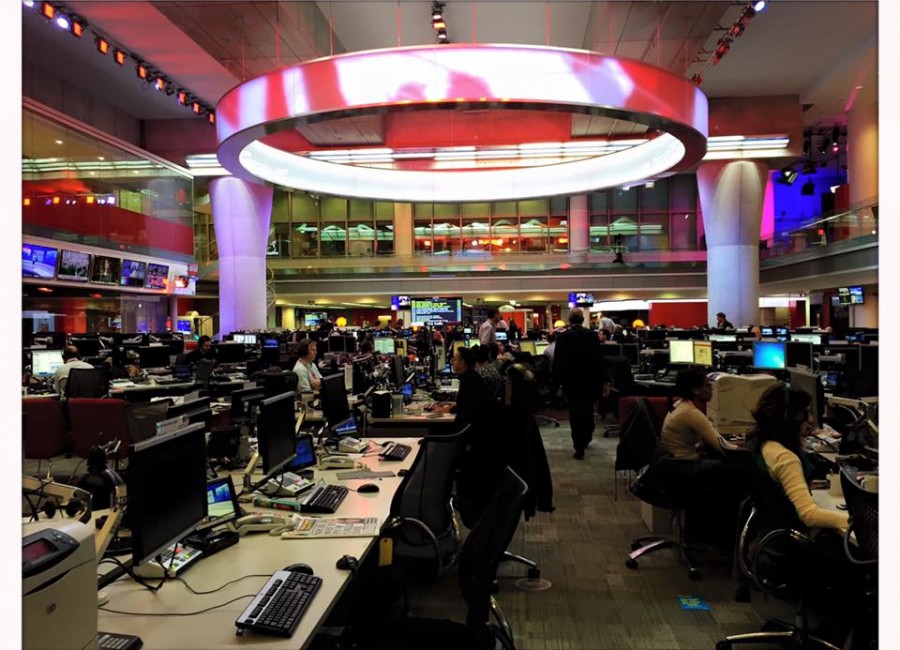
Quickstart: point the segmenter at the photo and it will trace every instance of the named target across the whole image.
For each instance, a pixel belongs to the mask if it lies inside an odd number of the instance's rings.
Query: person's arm
[[[302,393],[305,392],[313,392],[313,388],[311,384],[309,369],[303,364],[299,362],[295,366],[294,370],[298,377],[298,392]]]
[[[322,376],[317,366],[313,363],[309,368],[309,382],[314,392],[318,392],[321,386],[321,382]]]
[[[722,445],[723,441],[718,431],[712,421],[707,418],[699,409],[691,408],[685,415],[690,427],[699,437],[707,449],[707,451],[712,451],[718,455],[721,455]]]
[[[801,521],[808,527],[832,528],[844,531],[848,528],[848,513],[823,509],[818,507],[811,495],[803,473],[801,461],[798,456],[781,445],[770,442],[763,446],[762,454],[766,464],[772,474],[781,485],[786,495],[794,506]]]

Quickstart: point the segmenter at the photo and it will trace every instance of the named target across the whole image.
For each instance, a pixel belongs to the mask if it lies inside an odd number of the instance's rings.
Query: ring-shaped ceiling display
[[[219,101],[216,110],[219,161],[231,173],[246,180],[334,195],[403,202],[469,202],[506,200],[582,193],[607,187],[632,184],[667,172],[683,170],[699,162],[706,152],[707,98],[691,81],[646,63],[579,50],[519,45],[454,44],[365,51],[314,60],[257,77],[232,89]],[[339,156],[329,156],[327,146],[276,146],[260,140],[276,135],[296,136],[298,130],[350,117],[385,115],[396,124],[418,111],[434,111],[435,120],[443,120],[440,108],[470,111],[502,111],[516,121],[516,111],[578,114],[602,116],[645,125],[649,133],[632,146],[598,150],[585,147],[583,156],[552,158],[550,164],[519,166],[484,163],[469,169],[403,169],[396,165],[365,165],[365,155],[354,160],[345,144]],[[509,145],[525,148],[553,139],[558,147],[578,147],[585,139],[572,137],[570,128],[563,134],[530,133]],[[428,147],[428,128],[417,134],[419,146]],[[452,143],[458,151],[472,144],[461,136]],[[370,161],[394,150],[382,147]]]

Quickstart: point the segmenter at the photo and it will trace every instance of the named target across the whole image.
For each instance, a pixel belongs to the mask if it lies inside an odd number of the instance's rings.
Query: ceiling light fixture
[[[98,36],[94,38],[97,51],[104,55],[108,54],[110,47],[110,42]]]
[[[41,14],[46,18],[52,20],[56,14],[56,10],[54,6],[48,2],[43,2],[41,5]]]
[[[61,29],[66,30],[70,30],[70,20],[65,14],[59,13],[55,20],[56,25]]]
[[[127,55],[123,50],[117,49],[113,51],[113,56],[115,63],[123,67],[126,61]]]

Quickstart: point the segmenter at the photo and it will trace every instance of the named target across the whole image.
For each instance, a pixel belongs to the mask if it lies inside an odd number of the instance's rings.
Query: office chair
[[[358,638],[359,648],[403,650],[419,650],[424,647],[433,650],[457,650],[461,648],[515,650],[515,645],[511,629],[492,595],[493,587],[499,563],[514,534],[521,516],[523,499],[528,489],[524,481],[507,467],[503,472],[496,491],[481,516],[468,535],[459,554],[457,574],[462,595],[467,607],[466,623],[461,623],[447,620],[418,618],[380,619],[369,629],[361,630]]]
[[[115,438],[122,442],[115,455],[109,456],[117,461],[128,457],[130,447],[132,442],[126,417],[126,401],[118,399],[72,398],[67,401],[67,406],[71,428],[73,453],[80,458],[87,459],[93,446],[109,442]]]
[[[109,392],[110,376],[110,368],[104,365],[103,367],[88,369],[73,368],[69,373],[65,388],[65,395],[66,399],[77,398],[104,398]]]
[[[638,397],[632,399],[629,403],[631,410],[627,417],[620,416],[620,439],[616,449],[616,456],[614,470],[617,479],[619,472],[624,471],[632,475],[651,464],[661,454],[659,438],[661,431],[660,420],[656,417],[654,409],[649,398]],[[617,499],[618,480],[614,484],[614,499]]]
[[[602,421],[608,411],[619,413],[619,403],[622,397],[644,394],[634,379],[630,363],[627,357],[621,356],[609,356],[604,359],[608,376],[610,388],[609,396],[600,400],[599,414]],[[621,421],[614,425],[604,425],[603,437],[608,438],[613,433],[618,434],[620,429]]]
[[[542,405],[546,407],[556,406],[553,402],[556,388],[553,384],[550,371],[550,361],[544,354],[532,356],[533,367],[538,388],[539,399]],[[535,414],[535,418],[539,426],[550,424],[557,428],[560,426],[560,420],[551,417],[539,414]]]
[[[23,399],[23,458],[28,459],[47,460],[65,453],[69,448],[71,439],[64,419],[62,405],[59,400],[47,398]],[[40,464],[38,464],[38,475],[40,472]]]
[[[867,491],[848,474],[847,470],[842,470],[840,479],[849,517],[849,526],[844,536],[844,551],[849,562],[862,570],[865,587],[863,601],[866,611],[859,622],[862,627],[853,629],[851,633],[858,643],[860,636],[867,638],[878,629],[878,513],[879,502],[878,493]],[[845,646],[856,647],[848,642]]]
[[[162,399],[154,402],[140,403],[142,402],[127,403],[125,407],[125,416],[130,438],[133,443],[141,442],[155,436],[157,423],[166,419],[168,409],[173,403],[173,399]]]
[[[200,359],[195,366],[195,384],[203,389],[209,389],[210,379],[215,365],[215,361],[211,359]]]

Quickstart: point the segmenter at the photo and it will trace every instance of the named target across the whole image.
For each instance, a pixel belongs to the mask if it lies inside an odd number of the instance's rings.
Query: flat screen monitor
[[[535,341],[535,346],[537,354],[543,354],[549,345],[549,341]]]
[[[320,397],[324,417],[329,426],[335,426],[347,420],[350,416],[349,404],[346,391],[343,372],[322,378],[320,389]]]
[[[91,263],[91,255],[85,252],[66,250],[64,249],[60,251],[57,279],[78,282],[88,282]]]
[[[181,539],[206,520],[208,512],[206,487],[207,483],[206,442],[202,425],[195,424],[170,434],[161,434],[135,445],[130,455],[127,475],[128,511],[130,521],[133,563],[139,564],[159,554],[167,547]]]
[[[842,355],[845,368],[851,370],[857,370],[860,366],[860,350],[863,346],[856,344],[851,344],[832,350],[832,353],[837,353]]]
[[[192,334],[192,324],[190,320],[186,319],[178,319],[177,323],[176,328],[179,333],[186,334]]]
[[[403,357],[399,355],[395,355],[392,360],[393,379],[395,387],[399,387],[403,385],[406,375],[404,367],[404,361]]]
[[[103,346],[99,338],[78,338],[72,337],[69,342],[72,345],[78,348],[81,358],[92,357],[98,356]]]
[[[231,339],[234,343],[238,343],[246,345],[257,345],[257,334],[236,333],[232,335]]]
[[[508,340],[508,333],[504,331],[496,331],[495,334],[496,341],[501,342],[507,342]]]
[[[323,312],[309,312],[304,314],[304,325],[308,328],[314,328],[318,326],[321,321],[327,320],[327,313]]]
[[[707,341],[695,341],[693,343],[693,350],[694,364],[706,367],[711,367],[713,364],[713,347],[711,342]]]
[[[775,330],[775,335],[778,337],[788,337],[789,335],[789,328],[785,327],[776,327]]]
[[[851,305],[864,304],[864,292],[862,286],[852,286],[848,287],[848,291]]]
[[[455,354],[457,349],[464,347],[466,347],[466,341],[457,340],[452,342],[451,347],[451,356]]]
[[[462,298],[456,297],[446,298],[437,297],[433,298],[415,298],[411,299],[412,322],[430,325],[441,325],[445,323],[459,323],[462,319]]]
[[[411,300],[412,300],[410,296],[392,296],[391,301],[391,308],[395,311],[403,309],[409,309],[411,306]]]
[[[786,368],[786,356],[785,343],[776,341],[766,342],[757,341],[753,343],[753,366],[756,368],[773,370]]]
[[[794,341],[808,343],[814,345],[822,345],[822,337],[820,334],[806,333],[795,333],[791,335],[791,341]]]
[[[771,337],[775,335],[774,332],[774,328],[769,326],[763,326],[765,327],[761,327],[761,335],[765,337]]]
[[[179,416],[186,415],[197,410],[210,408],[210,397],[203,397],[184,401],[180,404],[174,404],[168,407],[166,418],[171,419]]]
[[[295,457],[288,469],[293,472],[299,471],[313,466],[317,463],[313,437],[308,434],[301,434],[296,437],[295,442]]]
[[[394,339],[387,337],[374,338],[374,349],[376,353],[385,355],[394,354]]]
[[[410,399],[414,396],[415,392],[415,385],[411,382],[407,382],[402,385],[401,392],[404,398]]]
[[[669,340],[669,364],[694,364],[694,342],[691,340]]]
[[[204,530],[223,525],[236,519],[240,516],[240,510],[231,475],[209,480],[206,487],[207,511],[207,517],[195,530]]]
[[[812,400],[810,412],[815,418],[817,425],[821,424],[823,418],[825,405],[824,394],[824,389],[817,375],[803,370],[792,368],[789,371],[789,381],[791,388],[804,391],[811,396]]]
[[[733,334],[710,334],[707,339],[712,342],[737,342],[737,337]]]
[[[329,336],[326,342],[326,347],[327,351],[332,353],[337,352],[347,352],[346,347],[346,338],[340,335]]]
[[[145,286],[146,266],[145,262],[130,260],[126,259],[122,261],[122,265],[120,282],[122,286],[134,287],[141,288]]]
[[[148,263],[146,271],[144,287],[151,289],[165,289],[169,271],[169,266],[152,263]]]
[[[477,346],[480,345],[480,340],[476,337],[475,337],[468,339],[465,343],[466,347],[472,348]]]
[[[139,363],[142,368],[161,368],[168,367],[171,363],[169,345],[156,345],[154,346],[142,346],[138,347]]]
[[[62,355],[60,350],[52,350],[48,349],[44,350],[31,350],[31,358],[32,374],[43,377],[48,377],[54,375],[57,369],[63,365]]]
[[[122,260],[118,258],[96,255],[93,261],[92,269],[90,278],[92,283],[111,284],[119,284],[122,276]]]
[[[621,345],[622,351],[622,355],[628,359],[630,365],[635,366],[640,365],[639,352],[639,344],[635,343],[626,343]]]
[[[875,345],[861,345],[859,348],[859,369],[864,372],[868,371],[877,372],[879,365],[878,354],[879,346]]]
[[[598,348],[601,357],[620,356],[622,355],[621,345],[617,344],[606,343],[602,343]]]
[[[333,433],[338,436],[353,436],[355,437],[359,430],[356,418],[351,414],[345,421],[332,428]]]
[[[569,293],[568,303],[570,307],[592,307],[595,301],[592,293]]]
[[[524,353],[528,353],[534,356],[537,354],[535,342],[528,340],[524,340],[520,342],[519,347],[520,352]],[[458,342],[454,342],[454,346],[455,344]]]
[[[22,243],[22,276],[25,277],[45,279],[53,279],[56,274],[56,267],[58,255],[58,249],[31,244]]]
[[[294,460],[295,454],[295,414],[294,403],[295,393],[287,392],[261,401],[257,421],[257,428],[258,448],[262,460],[263,472],[269,479],[284,469],[287,464]]]
[[[794,341],[785,342],[786,348],[786,366],[790,368],[794,368],[802,366],[808,368],[812,368],[813,364],[813,347],[810,343]]]
[[[237,390],[231,393],[231,402],[230,417],[232,421],[251,417],[248,406],[252,402],[262,400],[265,396],[265,391],[264,387],[253,387]]]
[[[231,364],[240,363],[244,361],[246,357],[246,348],[244,344],[240,343],[221,343],[214,347],[217,362],[223,364]]]

